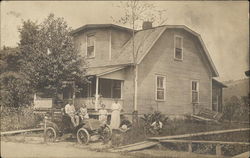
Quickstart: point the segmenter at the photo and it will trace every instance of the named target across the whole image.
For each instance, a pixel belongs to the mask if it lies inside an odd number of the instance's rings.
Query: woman
[[[122,108],[120,104],[119,104],[117,99],[115,99],[113,105],[112,103],[111,111],[112,109],[111,118],[111,125],[110,123],[111,129],[119,129],[120,123],[120,112]]]
[[[102,123],[107,123],[107,119],[108,113],[106,109],[105,108],[105,104],[103,104],[102,103],[101,108],[99,111],[99,121],[104,122]]]

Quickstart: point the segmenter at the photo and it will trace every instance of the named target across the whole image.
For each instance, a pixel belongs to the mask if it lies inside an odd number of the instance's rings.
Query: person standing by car
[[[111,129],[119,129],[120,123],[120,112],[122,108],[122,106],[118,103],[118,99],[114,99],[114,103],[112,105],[111,110],[112,108],[111,119],[111,125],[110,123]]]
[[[76,111],[72,101],[71,100],[67,102],[69,103],[65,105],[65,112],[71,119],[72,124],[73,122],[74,127],[78,126],[79,124],[79,118],[76,114]]]
[[[101,104],[101,109],[99,111],[99,121],[104,122],[102,123],[107,123],[108,112],[105,108],[105,104]]]

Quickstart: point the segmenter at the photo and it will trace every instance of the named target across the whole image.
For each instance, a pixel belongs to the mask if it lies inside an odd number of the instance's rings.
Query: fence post
[[[222,154],[221,146],[222,145],[218,144],[216,146],[216,154],[217,156],[221,156]]]
[[[47,124],[46,126],[47,122],[47,116],[45,116],[44,119],[44,143],[48,142],[47,141],[46,136],[46,130]]]

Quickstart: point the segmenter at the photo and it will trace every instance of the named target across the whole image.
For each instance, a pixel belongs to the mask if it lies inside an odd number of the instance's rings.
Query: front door
[[[74,86],[75,86],[74,82],[70,81],[66,81],[68,82],[64,82],[63,91],[62,89],[63,95],[63,100],[74,100],[75,96]]]

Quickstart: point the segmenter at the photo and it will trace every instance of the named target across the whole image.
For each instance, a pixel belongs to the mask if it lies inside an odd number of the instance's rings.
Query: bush
[[[1,110],[1,131],[5,131],[18,130],[22,129],[35,128],[43,118],[43,116],[36,114],[33,113],[33,108],[31,107],[21,107],[17,108],[3,107]]]
[[[223,110],[223,115],[222,119],[232,121],[244,122],[248,122],[249,120],[250,115],[249,114],[249,97],[243,97],[239,98],[235,96],[234,96],[227,100],[226,99],[225,104]]]

